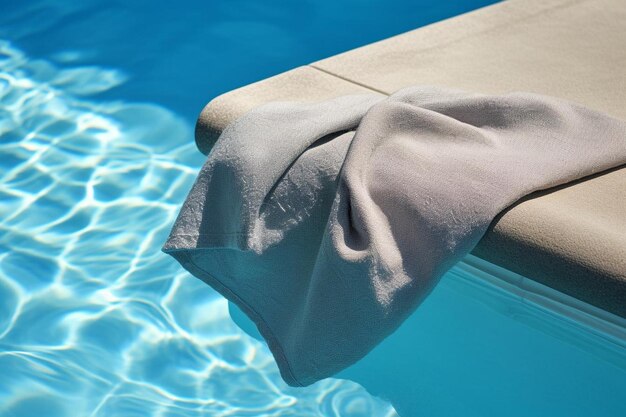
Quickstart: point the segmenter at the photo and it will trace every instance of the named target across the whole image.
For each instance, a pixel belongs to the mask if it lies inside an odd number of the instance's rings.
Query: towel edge
[[[176,249],[163,247],[162,251],[175,259],[189,272],[195,277],[206,283],[229,301],[233,303],[245,313],[248,317],[255,324],[261,335],[266,342],[278,366],[280,374],[283,379],[289,386],[296,387],[303,387],[309,385],[301,382],[295,375],[284,352],[282,345],[271,328],[267,323],[261,314],[236,292],[230,287],[196,264],[191,257],[189,253],[195,249]],[[207,248],[198,248],[199,251]]]

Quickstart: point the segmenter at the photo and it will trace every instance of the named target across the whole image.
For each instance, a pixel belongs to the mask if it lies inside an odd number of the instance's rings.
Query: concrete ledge
[[[514,91],[525,91],[557,96],[577,102],[626,120],[626,9],[626,2],[622,0],[509,0],[502,3],[416,30],[317,62],[313,66],[328,73],[389,94],[411,84],[441,85],[471,91],[496,94]]]
[[[490,229],[473,252],[477,256],[574,297],[626,318],[626,169],[622,168],[546,192],[537,193],[510,208],[493,222]]]
[[[389,94],[407,85],[428,84],[488,93],[527,91],[563,97],[626,120],[626,2],[619,0],[509,0],[314,63],[222,95],[209,103],[198,119],[196,140],[201,151],[207,153],[217,137],[228,123],[255,106],[274,100],[315,101],[351,93],[370,92]],[[626,167],[531,196],[510,208],[497,219],[474,251],[475,255],[620,316],[626,318]]]
[[[197,145],[201,152],[207,154],[219,136],[222,130],[233,120],[255,107],[271,101],[320,101],[342,95],[375,92],[370,89],[358,85],[307,66],[303,66],[275,76],[232,91],[217,97],[207,104],[198,118],[195,135]]]

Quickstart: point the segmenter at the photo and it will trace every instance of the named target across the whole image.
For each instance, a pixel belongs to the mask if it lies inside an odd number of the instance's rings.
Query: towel
[[[409,87],[387,97],[376,94],[351,95],[317,103],[278,102],[266,104],[243,115],[227,127],[216,142],[185,201],[163,250],[178,260],[182,266],[240,307],[258,327],[278,364],[283,379],[291,386],[304,386],[330,376],[359,360],[391,333],[419,306],[444,273],[477,245],[496,215],[525,195],[587,176],[626,163],[626,122],[561,99],[526,93],[487,95],[429,87]]]

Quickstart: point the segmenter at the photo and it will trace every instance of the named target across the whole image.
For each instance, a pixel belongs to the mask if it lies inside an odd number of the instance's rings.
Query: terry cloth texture
[[[584,177],[626,163],[626,123],[578,105],[555,98],[525,93],[494,96],[424,87],[410,87],[385,98],[378,95],[353,95],[313,104],[274,102],[252,110],[231,124],[218,139],[187,198],[163,250],[177,259],[184,267],[238,305],[253,320],[268,343],[285,381],[291,385],[307,385],[338,372],[360,359],[400,325],[428,295],[443,274],[476,245],[498,213],[527,194]]]

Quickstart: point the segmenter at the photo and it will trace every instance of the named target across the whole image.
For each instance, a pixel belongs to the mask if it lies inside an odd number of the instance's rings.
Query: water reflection
[[[391,416],[396,414],[388,404],[367,394],[359,385],[330,379],[303,390],[286,387],[266,346],[243,333],[229,318],[226,301],[204,284],[189,275],[159,250],[203,158],[194,147],[190,124],[159,105],[92,101],[85,97],[114,87],[126,80],[124,73],[92,66],[60,69],[48,62],[33,60],[7,42],[0,42],[0,300],[0,415],[5,416],[226,416]]]

